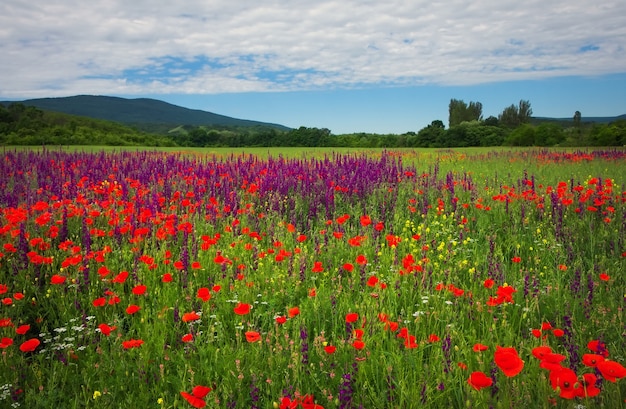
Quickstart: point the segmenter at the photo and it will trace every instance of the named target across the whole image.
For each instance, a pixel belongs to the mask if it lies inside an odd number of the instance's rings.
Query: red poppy
[[[328,354],[332,354],[336,351],[336,347],[332,345],[328,345],[324,347],[324,351]]]
[[[605,273],[601,273],[599,276],[599,279],[603,281],[608,281],[610,280],[610,276],[609,275]]]
[[[183,322],[187,322],[194,321],[200,319],[200,315],[192,311],[193,312],[183,314],[182,319]]]
[[[300,403],[297,399],[292,400],[288,397],[283,397],[281,400],[280,404],[279,409],[296,409]]]
[[[552,329],[552,325],[548,322],[543,322],[542,325],[541,330],[548,330]]]
[[[474,343],[473,350],[475,352],[480,352],[488,350],[489,347],[487,345],[479,344],[481,343],[476,343],[475,345]]]
[[[546,353],[541,360],[540,367],[546,369],[550,371],[560,370],[562,367],[561,362],[565,360],[566,357],[564,355],[550,352],[552,353]]]
[[[364,227],[369,225],[373,222],[372,221],[369,215],[364,215],[360,217],[360,224]]]
[[[576,373],[572,370],[568,368],[560,368],[562,369],[551,371],[550,374],[550,380],[552,388],[559,391],[559,396],[565,399],[571,399],[575,398],[577,394],[576,390],[578,385],[578,381]]]
[[[35,350],[40,344],[40,340],[36,338],[32,338],[22,343],[19,348],[21,352],[31,352]]]
[[[65,276],[54,274],[51,278],[51,284],[55,285],[59,285],[65,283],[66,279],[66,277]]]
[[[344,263],[342,267],[344,267],[342,268],[348,272],[352,272],[354,269],[354,265],[351,263]]]
[[[553,329],[552,332],[555,337],[562,337],[564,335],[564,331],[561,329],[556,328],[558,329]]]
[[[147,287],[144,285],[137,285],[132,289],[132,293],[135,295],[142,295],[146,293]]]
[[[113,283],[117,283],[121,284],[125,282],[128,277],[129,273],[126,271],[122,271],[115,277],[112,280]]]
[[[587,345],[587,346],[591,352],[599,354],[604,356],[605,358],[608,357],[609,353],[605,343],[598,340],[591,340]]]
[[[598,363],[596,367],[600,372],[603,377],[607,380],[614,383],[618,379],[626,377],[626,368],[617,362],[608,360],[605,360]]]
[[[494,355],[494,360],[496,364],[503,372],[507,377],[513,377],[520,373],[524,366],[524,362],[519,356],[515,348],[509,347],[503,347],[497,346]]]
[[[471,373],[469,378],[467,379],[467,383],[473,388],[478,391],[483,388],[490,387],[493,383],[492,379],[483,373],[484,372],[476,371]]]
[[[322,262],[318,261],[314,262],[314,265],[312,269],[312,272],[317,273],[323,272],[324,270],[323,265],[322,267]]]
[[[206,402],[202,399],[195,396],[184,391],[181,391],[181,396],[190,404],[195,408],[196,408],[200,409],[205,407],[206,406]]]
[[[165,283],[168,283],[172,281],[173,279],[172,275],[170,273],[166,273],[164,274],[163,275],[161,281]]]
[[[261,338],[260,334],[258,332],[254,331],[249,331],[245,332],[245,335],[247,342],[252,343],[259,341]]]
[[[101,323],[103,324],[99,324],[98,329],[99,327],[100,332],[106,336],[109,336],[112,331],[116,329],[116,327],[111,327],[107,324],[105,323]]]
[[[367,282],[367,286],[374,287],[375,287],[379,280],[376,276],[370,276]]]
[[[595,374],[591,373],[587,373],[583,375],[581,382],[580,380],[579,386],[576,390],[576,395],[581,398],[595,397],[602,391],[596,387],[596,382],[597,378]]]
[[[193,341],[194,336],[190,333],[189,333],[182,336],[181,340],[186,343]]]
[[[25,325],[22,325],[17,328],[16,329],[16,333],[20,335],[23,335],[27,333],[30,329],[30,325],[26,324],[23,324]]]
[[[239,302],[237,306],[234,309],[235,314],[240,315],[245,315],[249,313],[251,308],[251,305],[249,304]]]
[[[584,354],[582,358],[582,361],[585,366],[592,367],[596,367],[598,363],[604,361],[605,359],[602,355],[596,354]]]
[[[492,288],[494,284],[495,283],[493,279],[487,279],[483,282],[483,286],[488,289]]]
[[[517,256],[515,257],[513,257],[512,260],[513,263],[519,263],[521,262],[521,258]]]
[[[131,315],[136,313],[141,309],[139,306],[135,305],[131,305],[127,307],[125,311],[126,311],[127,314]]]
[[[286,316],[279,316],[275,318],[275,321],[279,324],[284,324],[287,320]]]
[[[354,348],[358,350],[362,350],[365,346],[365,344],[362,340],[358,339],[354,341],[352,345],[353,345]]]
[[[543,360],[546,355],[552,353],[552,351],[551,347],[547,346],[541,346],[533,348],[532,353],[537,359],[542,360]]]
[[[441,339],[435,334],[431,334],[429,337],[429,342],[433,343],[436,342],[437,342]]]
[[[131,340],[123,341],[122,344],[123,348],[126,349],[139,348],[144,342],[143,340],[139,339],[129,339]]]
[[[2,337],[4,338],[0,339],[0,349],[4,349],[12,345],[13,343],[13,339],[6,337]]]
[[[405,337],[404,346],[405,348],[409,349],[413,349],[418,347],[419,345],[416,341],[416,339],[414,335],[408,335]]]
[[[297,307],[293,307],[288,310],[288,314],[289,318],[292,318],[300,314],[300,312],[299,307],[295,306]]]
[[[355,262],[360,265],[364,265],[367,264],[367,259],[365,255],[360,254],[360,255],[357,256]]]
[[[206,302],[211,299],[211,294],[209,289],[205,287],[201,287],[203,288],[198,289],[197,294],[197,298],[199,298],[204,302]]]
[[[358,314],[356,313],[348,313],[345,318],[346,322],[348,323],[352,323],[358,320]]]

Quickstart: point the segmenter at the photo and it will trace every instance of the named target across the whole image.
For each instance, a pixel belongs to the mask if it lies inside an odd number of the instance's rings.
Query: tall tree
[[[532,109],[529,101],[525,100],[520,100],[518,106],[513,104],[509,107],[505,108],[498,118],[499,123],[504,126],[514,128],[520,126],[518,125],[529,123],[532,115]]]
[[[449,106],[449,127],[455,126],[460,124],[463,122],[467,122],[475,120],[482,120],[482,103],[470,101],[469,105],[464,102],[463,100],[451,99]]]

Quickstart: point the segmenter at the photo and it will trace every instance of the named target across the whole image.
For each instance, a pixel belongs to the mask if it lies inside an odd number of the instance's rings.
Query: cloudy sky
[[[484,116],[497,115],[507,106],[528,99],[536,116],[571,117],[577,109],[585,116],[612,116],[626,113],[626,2],[622,0],[373,0],[89,0],[3,0],[0,4],[0,99],[13,100],[86,94],[156,98],[183,106],[235,117],[297,126],[326,127],[334,133],[362,132],[397,133],[420,129],[436,119],[448,121],[448,104],[451,98],[482,102]]]

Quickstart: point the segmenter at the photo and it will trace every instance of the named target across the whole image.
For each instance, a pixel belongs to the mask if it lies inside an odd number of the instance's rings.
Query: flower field
[[[2,151],[0,174],[0,407],[49,408],[413,408],[621,407],[626,399],[626,155],[626,150],[595,151],[526,150],[466,152],[371,151],[282,156],[278,150],[267,155],[140,152]]]

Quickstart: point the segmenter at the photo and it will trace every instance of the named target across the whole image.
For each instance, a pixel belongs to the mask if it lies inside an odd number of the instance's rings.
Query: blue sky
[[[400,133],[419,130],[437,118],[447,124],[449,100],[481,101],[484,116],[497,115],[507,106],[528,99],[536,116],[571,117],[577,109],[585,116],[613,116],[626,114],[626,1],[550,0],[479,0],[415,1],[323,0],[189,0],[178,2],[150,0],[87,2],[76,0],[39,1],[5,0],[0,5],[0,53],[3,57],[0,79],[0,99],[14,100],[84,94],[155,98],[179,105],[234,117],[282,124],[291,127],[327,127],[335,134],[355,132]]]

